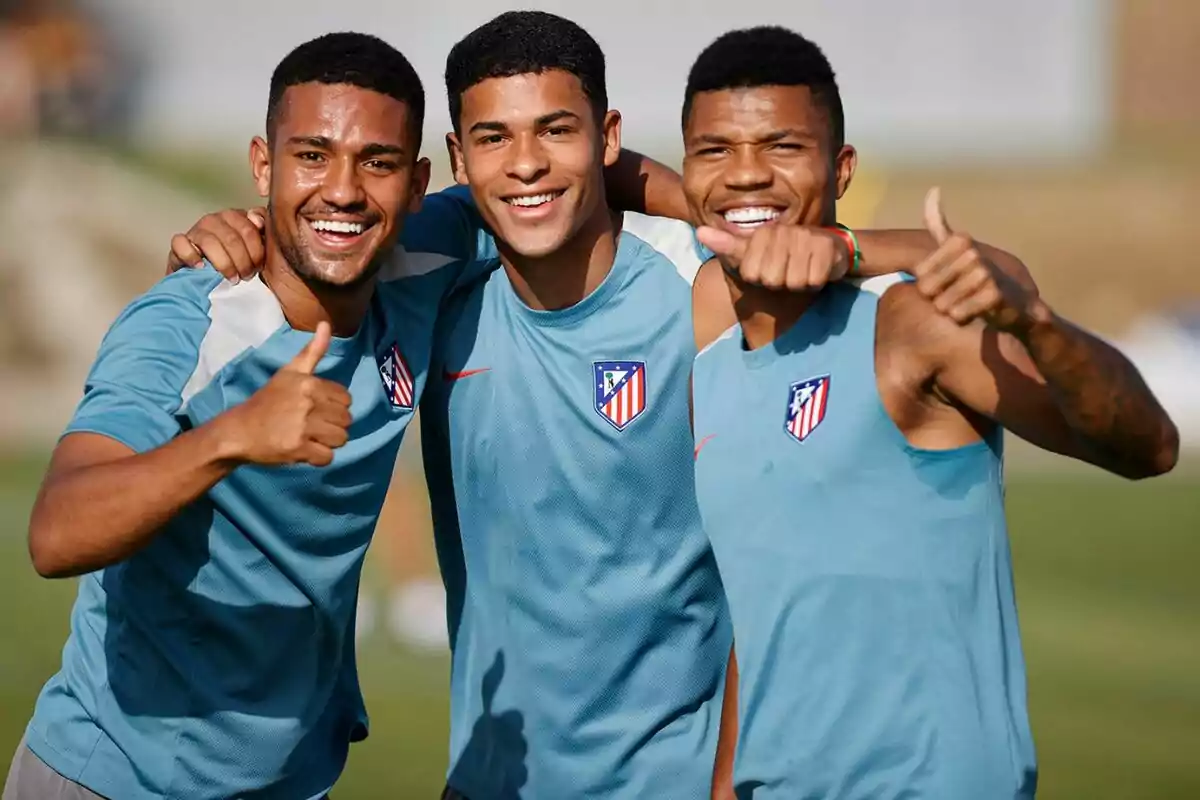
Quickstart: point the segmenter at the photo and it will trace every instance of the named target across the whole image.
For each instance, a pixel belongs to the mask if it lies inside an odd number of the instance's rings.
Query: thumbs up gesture
[[[937,243],[937,249],[912,269],[918,290],[931,301],[937,310],[964,325],[979,317],[996,329],[1016,333],[1032,324],[1038,297],[1036,291],[1022,285],[1007,275],[983,254],[969,235],[951,230],[941,206],[940,191],[936,186],[926,196],[924,212],[925,225]]]
[[[324,467],[332,461],[333,451],[346,443],[351,420],[349,392],[339,384],[315,377],[316,368],[328,349],[332,334],[328,323],[320,322],[312,339],[297,355],[244,403],[227,412],[233,417],[237,457],[241,462],[263,465],[277,465],[303,463]]]

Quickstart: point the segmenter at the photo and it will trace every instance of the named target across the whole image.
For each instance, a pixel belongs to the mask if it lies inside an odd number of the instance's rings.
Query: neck
[[[615,259],[618,229],[614,214],[604,207],[591,217],[580,230],[559,249],[545,256],[533,258],[522,256],[503,243],[498,243],[502,264],[517,295],[526,305],[536,310],[558,310],[570,307],[584,299],[600,285],[611,270]]]
[[[767,290],[759,286],[749,285],[726,269],[725,276],[733,301],[734,309],[740,324],[747,349],[756,350],[773,342],[795,325],[816,298],[817,291],[796,292]]]
[[[303,278],[290,265],[279,251],[268,243],[268,255],[260,277],[276,297],[290,326],[297,331],[314,331],[319,323],[324,321],[330,324],[334,336],[345,338],[355,335],[366,315],[375,286],[375,277],[354,285],[346,287],[333,287]]]

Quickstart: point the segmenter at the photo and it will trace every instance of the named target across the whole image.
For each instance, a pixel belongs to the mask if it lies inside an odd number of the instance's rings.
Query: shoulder
[[[706,356],[706,361],[712,360],[714,353],[720,353],[726,349],[736,346],[740,347],[739,335],[741,326],[735,323],[711,338],[711,340],[699,348],[696,357],[697,361]]]
[[[700,268],[692,287],[693,321],[697,348],[701,350],[736,323],[736,315],[720,263],[715,259],[711,259]]]
[[[914,282],[902,281],[889,286],[879,299],[876,339],[878,350],[903,351],[909,360],[917,359],[932,369],[938,369],[949,354],[961,348],[962,344],[977,339],[981,323],[976,321],[964,326],[938,311],[929,299],[920,292]]]
[[[146,349],[166,349],[167,345],[184,346],[193,338],[192,347],[199,345],[196,336],[179,337],[172,332],[187,330],[194,333],[199,327],[201,335],[209,323],[213,295],[223,286],[233,286],[208,265],[200,268],[179,270],[161,279],[151,288],[131,301],[113,322],[101,345],[101,354],[115,345],[135,340]]]
[[[635,237],[655,253],[671,264],[679,275],[690,284],[694,281],[704,260],[696,239],[694,228],[688,223],[670,218],[650,216],[634,212],[624,212],[622,220],[622,234]]]
[[[206,261],[201,267],[180,269],[164,277],[142,295],[135,299],[134,304],[141,302],[156,303],[206,309],[210,304],[211,294],[223,285],[232,285]]]
[[[484,225],[467,187],[454,186],[436,193],[424,196],[420,209],[406,216],[401,236],[401,245],[410,252],[428,252],[454,256],[466,253],[474,247],[477,234]]]

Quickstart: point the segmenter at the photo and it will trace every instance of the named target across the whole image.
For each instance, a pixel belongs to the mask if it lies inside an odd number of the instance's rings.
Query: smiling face
[[[696,93],[685,126],[684,188],[694,219],[745,237],[764,224],[832,225],[836,220],[836,203],[849,185],[857,159],[853,147],[834,148],[827,114],[815,102],[807,86],[765,86]]]
[[[269,198],[270,237],[292,270],[309,282],[338,287],[353,287],[373,277],[381,262],[394,245],[406,214],[419,209],[429,177],[429,161],[417,158],[417,140],[407,104],[388,96],[352,85],[307,83],[289,87],[283,95],[271,145],[257,137],[251,147],[252,166],[260,194]]]
[[[554,69],[542,72],[486,79],[464,91],[456,134],[446,137],[457,182],[469,185],[484,220],[507,247],[526,258],[542,258],[563,248],[595,215],[607,213],[604,189],[604,167],[615,163],[620,149],[620,116],[611,111],[600,121],[577,76]]]

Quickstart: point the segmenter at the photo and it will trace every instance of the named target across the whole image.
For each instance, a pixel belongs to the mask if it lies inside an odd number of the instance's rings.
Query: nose
[[[332,159],[322,184],[322,198],[327,204],[341,208],[360,206],[365,203],[365,192],[357,166],[356,160],[350,157]]]
[[[510,151],[510,156],[507,166],[507,173],[512,177],[526,183],[533,183],[549,171],[549,158],[542,141],[535,133],[521,135],[516,137]]]
[[[731,162],[725,173],[725,183],[728,188],[744,191],[751,190],[757,190],[768,187],[773,183],[774,173],[755,148],[739,148],[734,154]]]

